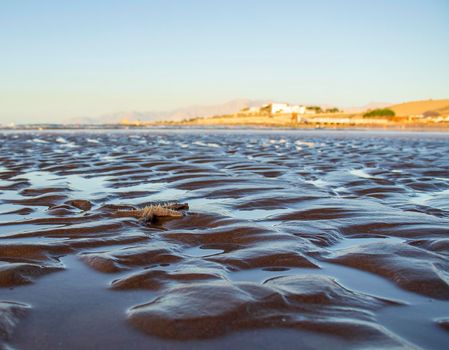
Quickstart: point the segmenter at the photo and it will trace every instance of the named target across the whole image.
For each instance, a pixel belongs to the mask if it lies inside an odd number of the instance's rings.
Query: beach
[[[200,349],[310,349],[411,348],[444,349],[449,342],[449,137],[447,133],[309,130],[237,130],[159,129],[143,130],[0,131],[0,349]],[[168,214],[157,211],[150,218],[141,216],[142,207],[184,204]]]

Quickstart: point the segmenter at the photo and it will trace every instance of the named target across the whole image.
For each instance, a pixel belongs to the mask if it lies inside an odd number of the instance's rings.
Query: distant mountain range
[[[118,123],[125,118],[129,121],[146,121],[173,120],[173,121],[198,117],[205,117],[235,113],[246,107],[255,107],[270,102],[269,100],[236,99],[225,103],[214,105],[196,105],[165,111],[126,111],[108,114],[97,117],[74,118],[68,121],[68,123],[83,124],[107,124]]]
[[[114,124],[126,119],[129,121],[140,121],[147,122],[164,120],[169,121],[176,121],[198,117],[208,117],[218,115],[233,114],[246,107],[256,107],[273,101],[271,100],[235,99],[225,103],[214,105],[196,105],[164,111],[125,111],[102,115],[97,117],[91,117],[73,118],[67,121],[67,123],[74,124]],[[370,109],[381,108],[391,105],[390,103],[373,102],[363,106],[356,107],[340,108],[350,113],[356,113]],[[334,107],[330,105],[320,105],[325,108]]]

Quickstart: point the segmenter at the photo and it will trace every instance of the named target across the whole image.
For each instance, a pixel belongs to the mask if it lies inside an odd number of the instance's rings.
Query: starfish
[[[167,203],[163,204],[154,204],[146,206],[142,209],[126,210],[120,210],[115,213],[116,216],[121,217],[133,217],[138,219],[145,223],[152,222],[159,217],[182,217],[183,215],[182,210],[188,210],[189,207],[187,203],[182,204],[180,203]]]

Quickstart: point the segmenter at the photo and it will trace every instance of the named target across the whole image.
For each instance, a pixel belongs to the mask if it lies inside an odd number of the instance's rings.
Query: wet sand
[[[231,349],[311,349],[412,348],[445,349],[449,343],[449,135],[434,133],[419,133],[303,131],[251,131],[155,130],[151,131],[59,132],[2,132],[0,136],[0,349]],[[181,215],[155,217],[145,221],[123,213],[165,202],[189,203]]]

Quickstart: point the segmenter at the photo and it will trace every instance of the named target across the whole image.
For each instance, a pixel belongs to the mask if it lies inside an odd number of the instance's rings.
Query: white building
[[[271,106],[271,112],[272,114],[283,113],[289,113],[290,111],[290,107],[288,104],[280,103],[272,103]]]
[[[284,103],[274,103],[267,105],[263,106],[263,108],[268,108],[271,114],[290,114],[292,113],[305,114],[306,110],[306,107],[301,105],[291,105]]]
[[[249,113],[256,113],[260,112],[260,107],[250,107],[248,110]]]

